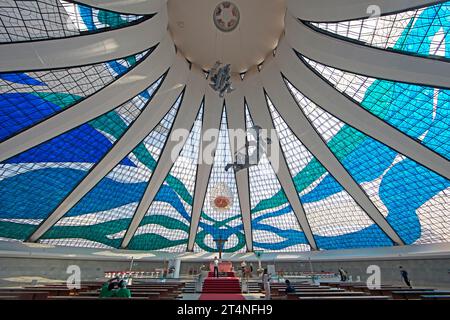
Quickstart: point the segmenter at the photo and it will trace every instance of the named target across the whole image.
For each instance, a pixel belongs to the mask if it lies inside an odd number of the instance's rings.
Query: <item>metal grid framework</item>
[[[223,249],[226,252],[245,252],[245,240],[243,232],[243,228],[235,174],[233,170],[225,171],[225,165],[233,161],[230,143],[226,110],[226,106],[224,106],[222,113],[221,123],[217,138],[217,146],[214,157],[214,161],[209,179],[207,191],[203,204],[202,214],[200,220],[199,230],[197,234],[196,243],[194,248],[194,252],[204,250],[209,251],[213,251],[217,250],[216,239],[226,239]],[[224,212],[216,211],[211,204],[211,191],[220,184],[226,184],[230,190],[233,200],[232,206]]]
[[[144,250],[153,249],[162,250],[172,252],[185,252],[189,234],[189,225],[190,225],[196,174],[197,170],[196,162],[197,162],[200,143],[203,114],[203,105],[198,114],[192,129],[179,156],[176,160],[172,168],[158,192],[156,197],[139,226],[128,247],[130,249]]]
[[[418,243],[423,243],[428,240],[434,242],[449,242],[449,225],[445,220],[450,214],[449,209],[442,209],[450,200],[447,196],[450,189],[450,181],[436,174],[359,131],[347,125],[323,110],[304,96],[288,82],[288,86],[299,105],[322,137],[327,140],[329,147],[346,169],[360,185],[372,201],[384,215],[390,224],[407,244]],[[322,197],[326,197],[341,192],[342,187],[338,185],[332,176],[326,175],[316,189],[324,189]],[[373,237],[364,232],[364,237],[372,247],[376,241],[381,241],[383,237],[377,236]],[[335,127],[341,128],[338,133],[333,133]],[[324,185],[329,185],[330,191],[325,191]],[[430,219],[433,213],[440,218]],[[308,201],[304,195],[303,201]]]
[[[372,221],[353,199],[307,149],[303,145],[293,133],[276,110],[268,97],[269,105],[276,129],[280,137],[282,147],[286,157],[291,174],[294,178],[295,185],[318,245],[322,249],[362,247],[371,247],[391,245],[391,242],[378,226],[374,225]],[[299,101],[298,94],[294,95]]]
[[[146,51],[136,55],[117,60],[88,66],[23,73],[0,73],[0,141],[4,140],[25,129],[34,125],[74,105],[83,99],[94,94],[120,77],[145,57],[150,51]]]
[[[139,23],[157,13],[158,19],[149,22],[168,23],[167,6],[153,5],[141,14],[132,4],[134,15],[113,12],[108,9],[128,11],[124,4],[92,1],[99,9],[73,2],[52,0],[20,1],[7,0],[0,3],[0,44],[8,54],[2,59],[0,81],[0,239],[37,241],[54,245],[102,248],[119,248],[134,216],[133,226],[138,226],[127,247],[131,250],[158,250],[181,254],[194,242],[194,253],[218,251],[214,239],[226,239],[226,252],[244,252],[246,248],[240,201],[238,191],[249,189],[252,240],[255,250],[282,252],[310,251],[310,247],[297,219],[303,219],[302,204],[307,221],[301,220],[307,234],[310,228],[320,250],[392,246],[392,242],[369,217],[385,223],[373,213],[378,209],[388,223],[382,227],[390,237],[396,232],[406,245],[450,242],[450,167],[450,90],[444,78],[450,56],[450,1],[417,9],[402,3],[399,12],[367,19],[357,18],[354,11],[338,19],[321,19],[319,11],[306,10],[309,21],[347,21],[328,23],[307,22],[309,35],[320,35],[320,43],[308,43],[308,51],[290,29],[296,25],[290,23],[273,57],[247,75],[233,82],[237,91],[226,95],[222,104],[208,106],[208,118],[186,101],[199,103],[198,90],[209,87],[201,69],[186,62],[180,51],[176,51],[165,26],[147,32],[145,23]],[[269,111],[261,120],[272,120],[281,146],[283,172],[275,171],[267,156],[248,170],[248,184],[231,170],[225,173],[224,166],[232,161],[227,119],[231,119],[229,106],[240,101],[262,100],[265,89],[267,105],[245,107],[246,128],[254,125],[249,112],[268,107]],[[195,193],[203,121],[213,124],[220,134],[205,196]],[[161,164],[172,127],[181,125],[176,118],[179,107],[192,125],[188,139],[175,162]],[[210,193],[219,182],[227,183],[234,198],[233,208],[223,213],[211,209]],[[75,49],[90,45],[90,56],[62,47],[49,55],[42,49],[37,60],[36,44],[55,44],[54,39],[69,38]],[[342,40],[335,56],[309,57],[337,38]],[[367,46],[356,46],[378,61],[352,64],[348,57],[356,58],[353,41]],[[303,121],[310,121],[316,132],[302,136],[294,116]],[[151,203],[141,200],[150,182],[159,184]],[[194,199],[204,205],[198,221],[191,217]],[[287,2],[288,17],[300,18],[298,5]],[[27,57],[27,69],[34,72],[18,71],[22,57]],[[313,141],[322,145],[312,154],[306,147]],[[8,56],[17,45],[24,48],[18,57]],[[317,95],[308,81],[324,90],[325,96]],[[142,51],[150,40],[155,48],[124,58],[130,54]],[[42,70],[42,62],[53,64],[57,69]],[[402,74],[416,74],[421,79],[403,79]],[[198,223],[198,234],[190,233],[190,226]],[[317,150],[326,151],[325,144],[332,153],[322,157]],[[130,36],[140,49],[130,50]],[[110,105],[103,100],[105,93],[111,94]],[[398,59],[416,61],[408,65],[400,63]],[[341,4],[336,0],[327,5],[338,8]],[[233,117],[234,124],[245,120]],[[301,203],[295,200],[294,186]],[[346,102],[356,109],[345,109]],[[373,114],[371,123],[363,122]],[[334,100],[342,108],[333,108]]]
[[[264,153],[258,165],[250,168],[249,171],[250,199],[251,203],[253,239],[255,249],[269,252],[284,251],[288,252],[303,251],[309,251],[310,248],[294,213],[291,207],[287,201],[286,195],[282,189],[277,176],[267,156]],[[246,108],[246,122],[248,128],[254,127],[254,123],[247,107]],[[248,136],[249,141],[255,141],[253,136]]]
[[[5,235],[9,238],[24,239],[29,235],[30,225],[36,225],[42,222],[88,173],[91,168],[102,159],[105,154],[111,149],[115,141],[119,140],[148,103],[149,97],[155,90],[155,85],[152,88],[117,108],[93,120],[44,143],[3,162],[0,165],[1,170],[0,183],[2,210],[1,224]],[[69,215],[77,217],[79,222],[87,221],[79,216],[83,212],[82,208],[75,207]],[[120,165],[137,167],[127,158],[122,161]],[[15,233],[13,227],[7,223],[20,223]],[[84,228],[85,233],[93,233],[91,228]],[[95,206],[99,198],[88,206]],[[67,226],[67,223],[61,222],[61,226]],[[63,235],[68,238],[70,232]],[[65,227],[64,232],[69,231]]]
[[[95,248],[104,246],[117,247],[120,239],[117,235],[126,228],[146,185],[146,179],[152,172],[138,160],[144,158],[145,154],[138,152],[144,148],[141,143],[132,153],[125,158],[105,177],[57,223],[45,233],[40,242],[56,245],[66,245],[70,242],[72,246],[91,246],[96,241]],[[121,118],[123,123],[110,130],[110,134],[121,131],[124,125],[128,126],[132,121],[138,117],[160,85],[161,78],[156,83],[136,97],[118,109],[117,113]],[[107,130],[99,129],[106,133]]]
[[[103,179],[92,191],[94,194],[102,192],[108,195],[108,203],[99,198],[85,200],[97,201],[99,213],[95,215],[97,222],[95,226],[89,225],[93,219],[88,215],[85,220],[77,222],[83,225],[85,232],[84,237],[90,237],[90,240],[95,239],[95,241],[106,243],[113,247],[118,248],[129,224],[129,222],[136,206],[140,201],[147,185],[151,177],[169,133],[169,131],[162,131],[157,127],[140,143],[133,150],[122,162],[113,169],[110,174]],[[161,125],[170,129],[177,114],[182,97],[180,96],[174,105],[163,119]],[[72,230],[79,233],[81,228],[74,228],[68,221],[60,223],[65,226],[69,225],[69,228],[64,228],[60,235],[66,237],[69,233],[65,229]],[[110,218],[114,218],[114,222],[106,222],[101,218],[105,215]],[[108,209],[112,207],[116,208],[111,212],[106,212],[100,208]],[[64,242],[63,238],[51,242],[59,243]],[[49,230],[49,237],[55,237],[51,230]],[[111,197],[112,194],[116,194],[116,197]],[[128,165],[123,163],[128,161]],[[119,177],[113,176],[119,174]],[[97,229],[97,233],[93,232]],[[79,244],[83,244],[82,240]]]
[[[450,113],[450,91],[436,88],[371,78],[344,71],[321,64],[306,58],[302,57],[304,61],[339,91],[357,102],[362,107],[378,117],[446,158],[450,160],[450,133],[448,129],[448,120]]]
[[[353,20],[334,23],[311,23],[312,26],[333,34],[349,39],[358,41],[370,46],[385,49],[389,49],[427,56],[449,57],[449,47],[445,43],[450,35],[450,1],[432,6],[384,16]]]
[[[126,15],[110,11],[92,8],[84,5],[58,0],[17,1],[15,0],[3,0],[0,4],[0,43],[6,43],[23,41],[42,40],[68,37],[73,36],[123,27],[133,22],[137,22],[144,17],[140,15]]]

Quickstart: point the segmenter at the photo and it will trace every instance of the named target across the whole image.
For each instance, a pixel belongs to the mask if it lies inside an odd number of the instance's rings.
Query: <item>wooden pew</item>
[[[330,290],[331,288],[327,286],[292,286],[297,290],[295,291],[310,290]],[[285,293],[286,285],[271,285],[271,294],[274,295],[280,295],[280,294],[284,295]]]
[[[65,288],[56,288],[38,287],[26,287],[28,288],[24,288],[24,290],[31,291],[44,291],[48,293],[48,296],[64,296],[75,295],[75,291],[71,289]]]
[[[143,289],[139,290],[130,290],[131,292],[131,296],[134,297],[148,297],[148,298],[153,300],[166,299],[175,299],[178,295],[178,293],[169,293],[167,289]],[[94,291],[81,292],[80,291],[79,296],[88,296],[99,297],[100,293],[100,290],[96,290]]]
[[[180,288],[177,286],[172,286],[166,285],[164,286],[138,286],[140,287],[132,286],[128,286],[127,288],[131,290],[132,295],[136,293],[147,292],[158,292],[161,294],[161,298],[174,298],[178,296],[181,292]]]
[[[148,298],[146,297],[136,297],[126,298],[118,297],[100,298],[97,296],[52,296],[47,299],[52,300],[77,300],[75,301],[81,300],[79,301],[88,300],[90,301],[95,300],[99,301],[104,300],[148,300]]]
[[[11,289],[7,288],[9,289],[2,288],[1,290],[0,288],[0,296],[6,297],[10,296],[14,296],[15,297],[19,300],[43,300],[47,299],[48,295],[48,292],[44,291],[35,291],[37,290],[29,291],[21,288]]]
[[[333,296],[317,297],[319,296],[311,297],[301,297],[298,299],[302,301],[305,300],[388,300],[392,299],[388,296],[370,296],[366,295],[364,296]]]
[[[0,295],[0,300],[24,300],[26,299],[21,299],[17,296],[8,296]]]
[[[397,290],[410,289],[409,287],[401,286],[386,285],[382,285],[381,284],[380,289],[385,289],[389,290],[390,289]],[[370,292],[367,290],[370,290],[368,286],[366,285],[361,285],[363,286],[358,285],[358,286],[349,287],[354,291],[359,291]]]
[[[366,294],[362,293],[345,291],[337,292],[332,291],[324,292],[318,291],[320,292],[308,292],[290,293],[287,295],[287,299],[290,300],[298,300],[299,298],[306,297],[315,297],[346,296],[369,296]]]
[[[168,289],[162,288],[157,288],[155,289],[140,289],[142,290],[136,289],[130,289],[131,293],[132,296],[139,295],[143,295],[151,293],[158,293],[160,296],[160,298],[168,298],[173,297],[173,294],[170,294]]]
[[[137,298],[145,298],[151,300],[160,300],[160,294],[157,292],[142,292],[138,293],[132,293],[132,298],[136,297]],[[99,293],[97,292],[83,292],[77,297],[95,297],[99,298]]]
[[[156,289],[160,288],[169,290],[170,292],[181,291],[182,287],[183,286],[171,285],[158,285],[154,284],[156,285],[141,285],[135,286],[137,285],[126,286],[131,290],[150,289]]]
[[[397,288],[382,287],[378,289],[368,289],[368,288],[363,292],[366,292],[372,295],[383,295],[392,296],[392,292],[395,291],[424,291],[422,292],[430,291],[434,291],[434,289],[415,289],[405,288],[403,287]]]
[[[148,299],[174,299],[178,297],[185,283],[176,281],[164,282],[154,281],[150,282],[134,283],[127,287],[131,292],[132,297]],[[37,287],[31,287],[31,290],[36,290],[37,288],[48,291],[49,297],[60,296],[66,297],[71,296],[78,296],[83,298],[81,299],[94,299],[99,297],[101,287],[103,286],[104,282],[93,281],[95,282],[82,282],[80,290],[68,290],[65,283],[57,284],[48,284]]]
[[[360,286],[367,285],[363,282],[344,282],[320,281],[320,285],[322,285],[334,287],[347,287]]]
[[[392,297],[397,300],[403,299],[404,300],[420,300],[422,295],[450,295],[450,291],[446,291],[436,290],[431,291],[411,290],[404,290],[400,291],[392,291]]]
[[[431,294],[429,295],[421,295],[421,299],[424,300],[450,300],[450,295],[435,295]]]
[[[305,289],[296,289],[296,292],[307,292],[305,293],[312,292],[345,292],[345,290],[344,289],[336,288],[309,288]],[[278,289],[278,293],[281,294],[285,295],[285,289]]]

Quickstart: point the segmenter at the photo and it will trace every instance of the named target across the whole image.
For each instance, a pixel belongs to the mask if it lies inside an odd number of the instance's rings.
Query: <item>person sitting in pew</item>
[[[127,283],[126,281],[122,280],[119,283],[119,287],[115,292],[115,297],[127,298],[131,298],[131,290],[126,287]]]
[[[110,284],[109,282],[105,282],[102,286],[100,292],[100,298],[107,298],[112,297],[113,292],[114,291],[110,290]]]
[[[292,293],[295,293],[296,291],[294,287],[293,287],[288,279],[285,280],[286,288],[285,290],[286,294]]]
[[[115,292],[119,287],[120,278],[118,276],[104,283],[100,291],[100,298],[104,298],[113,297],[115,293]]]
[[[410,288],[412,288],[408,274],[408,273],[405,269],[404,270],[402,266],[399,267],[401,276],[405,284]]]

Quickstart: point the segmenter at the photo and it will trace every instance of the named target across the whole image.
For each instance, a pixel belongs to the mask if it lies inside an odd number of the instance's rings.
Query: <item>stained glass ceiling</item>
[[[290,41],[303,36],[288,29],[271,56],[244,74],[233,76],[234,91],[221,98],[210,88],[204,72],[176,49],[166,28],[162,28],[156,45],[145,49],[124,48],[124,39],[135,36],[135,42],[146,43],[146,32],[138,32],[145,22],[158,17],[162,23],[168,24],[167,3],[143,5],[141,13],[130,14],[125,5],[93,7],[89,2],[50,0],[24,1],[7,0],[0,3],[0,49],[20,44],[31,50],[18,53],[21,59],[34,58],[33,43],[70,37],[81,49],[89,36],[99,37],[86,63],[74,65],[72,53],[62,48],[57,53],[67,65],[56,68],[45,56],[39,57],[49,68],[36,67],[31,70],[14,70],[7,66],[17,57],[2,55],[0,74],[0,240],[33,242],[72,247],[156,250],[175,253],[217,251],[217,239],[225,240],[224,251],[234,253],[256,250],[271,252],[291,252],[412,245],[450,242],[450,78],[436,77],[428,70],[450,71],[450,2],[442,2],[411,8],[405,3],[402,9],[367,18],[365,12],[349,12],[348,19],[327,21],[318,13],[302,16],[287,3],[287,14],[323,39],[338,40],[344,54],[315,59],[310,48],[320,50],[322,44],[311,42],[304,51],[299,41],[291,45]],[[257,125],[274,132],[280,162],[278,167],[269,151],[262,153],[259,163],[241,171],[225,170],[225,166],[234,161],[232,129],[248,130]],[[222,211],[214,207],[213,190],[223,184],[231,195],[231,205]],[[351,48],[364,48],[374,63],[360,62]],[[200,161],[206,152],[213,156],[211,163]],[[416,60],[406,67],[395,62],[400,57],[403,61]],[[218,133],[211,145],[210,129]],[[415,73],[415,78],[401,77],[408,72]],[[186,138],[175,145],[181,131]]]

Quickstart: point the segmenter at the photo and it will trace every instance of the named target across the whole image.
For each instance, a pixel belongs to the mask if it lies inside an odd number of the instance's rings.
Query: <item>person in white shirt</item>
[[[246,266],[247,266],[245,261],[243,261],[242,260],[241,265],[242,278],[244,278],[244,277],[246,273]]]
[[[218,279],[219,275],[219,260],[216,256],[214,259],[214,277],[217,277]]]
[[[267,269],[264,269],[264,271],[262,279],[264,287],[265,295],[265,300],[270,300],[271,298],[271,289],[270,287],[271,275],[269,274]]]

